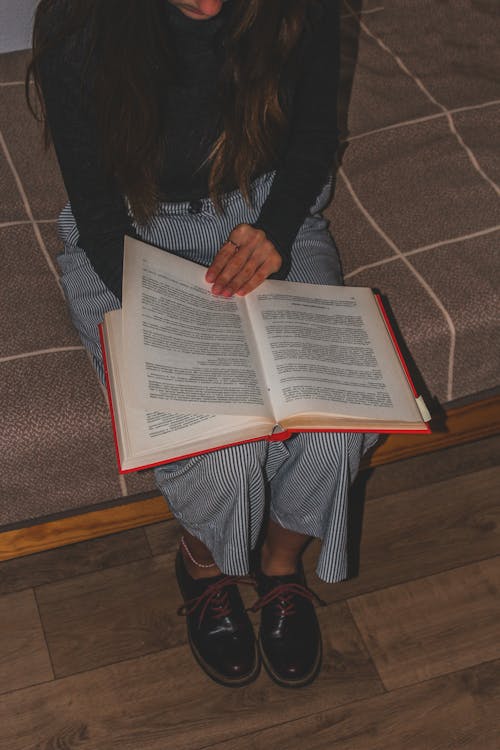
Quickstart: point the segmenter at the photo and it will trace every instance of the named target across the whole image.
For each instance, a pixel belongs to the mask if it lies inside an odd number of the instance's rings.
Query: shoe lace
[[[326,604],[317,594],[307,587],[301,584],[295,583],[283,583],[278,585],[259,598],[249,609],[253,612],[256,612],[274,601],[279,608],[282,615],[291,615],[296,613],[296,597],[298,596],[306,599],[312,602],[316,601],[321,606],[326,606]]]
[[[200,627],[206,614],[210,610],[211,615],[216,619],[221,619],[231,614],[231,606],[227,588],[235,584],[255,585],[255,581],[250,578],[243,578],[235,576],[225,576],[207,587],[200,595],[185,602],[177,609],[177,614],[187,616],[192,614],[201,606],[198,622],[198,627]]]

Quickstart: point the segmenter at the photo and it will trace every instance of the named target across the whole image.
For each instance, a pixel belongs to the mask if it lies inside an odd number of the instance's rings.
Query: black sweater
[[[255,225],[263,230],[283,258],[282,266],[274,278],[284,278],[289,271],[291,247],[298,230],[329,174],[337,145],[338,7],[337,0],[318,0],[318,9],[311,13],[301,41],[298,71],[294,80],[286,83],[291,106],[289,127],[278,160],[262,171],[277,170],[274,182]],[[50,130],[79,233],[79,244],[106,285],[120,298],[124,234],[135,235],[123,196],[105,174],[99,156],[99,143],[96,125],[90,109],[85,103],[86,80],[83,71],[87,54],[82,41],[83,36],[69,40],[45,55],[41,67],[42,86]],[[216,102],[216,84],[221,62],[220,33],[228,6],[216,17],[207,21],[190,20],[166,1],[165,22],[173,28],[185,75],[179,85],[170,87],[165,103],[167,110],[165,141],[167,145],[165,168],[160,176],[159,185],[161,196],[170,201],[192,201],[208,195],[208,167],[200,169],[216,136],[219,117]]]

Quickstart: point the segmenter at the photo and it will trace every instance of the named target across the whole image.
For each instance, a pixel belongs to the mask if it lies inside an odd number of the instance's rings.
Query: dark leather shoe
[[[176,559],[176,573],[178,584],[184,599],[184,605],[179,608],[178,613],[186,615],[189,642],[194,656],[201,667],[214,681],[226,686],[243,686],[255,680],[260,670],[260,657],[252,626],[237,587],[238,578],[225,575],[209,578],[193,579],[186,570],[182,554],[179,549]]]
[[[259,642],[263,663],[271,678],[278,684],[285,687],[302,687],[313,681],[321,669],[322,649],[320,628],[313,603],[314,598],[324,604],[306,585],[304,576],[301,570],[298,574],[282,576],[267,576],[260,572],[257,576],[257,588],[260,598],[251,608],[252,612],[262,609]]]

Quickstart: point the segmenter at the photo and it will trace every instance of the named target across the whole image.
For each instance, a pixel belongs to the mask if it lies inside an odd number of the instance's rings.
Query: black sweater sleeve
[[[91,71],[86,71],[83,39],[70,38],[61,45],[46,53],[41,62],[41,81],[50,132],[79,233],[79,246],[84,250],[97,273],[108,287],[121,300],[121,292],[123,257],[123,239],[125,234],[135,235],[122,195],[106,174],[100,158],[100,151],[95,120],[89,103],[87,75],[91,76]]]
[[[283,157],[278,165],[273,185],[254,226],[263,229],[283,258],[282,268],[271,278],[285,278],[289,271],[291,260],[291,247],[298,231],[331,171],[338,142],[337,107],[337,95],[339,68],[339,12],[337,0],[320,0],[319,6],[310,20],[301,52],[299,73],[293,97],[290,138]]]

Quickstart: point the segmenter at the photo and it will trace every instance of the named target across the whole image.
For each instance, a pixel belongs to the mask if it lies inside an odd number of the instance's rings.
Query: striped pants
[[[155,468],[155,478],[173,513],[185,529],[198,538],[208,547],[221,571],[238,576],[249,572],[250,551],[256,544],[266,511],[273,521],[288,529],[322,539],[316,574],[327,582],[339,581],[347,577],[347,518],[349,487],[357,472],[361,455],[377,440],[377,436],[357,433],[310,433],[294,435],[285,442],[260,441],[224,449]],[[256,180],[252,187],[250,207],[238,191],[226,195],[224,214],[218,214],[209,198],[190,203],[164,203],[145,227],[136,226],[136,230],[145,241],[206,266],[210,265],[215,255],[236,225],[255,221],[272,184],[273,174],[268,174]],[[62,282],[74,324],[91,356],[99,377],[104,378],[97,326],[106,311],[118,308],[120,303],[95,273],[85,254],[78,246],[78,231],[69,204],[60,214],[59,229],[66,249],[58,259],[62,274]],[[341,271],[336,249],[320,212],[328,200],[330,188],[326,185],[299,231],[293,246],[289,280],[326,284],[341,284]]]

